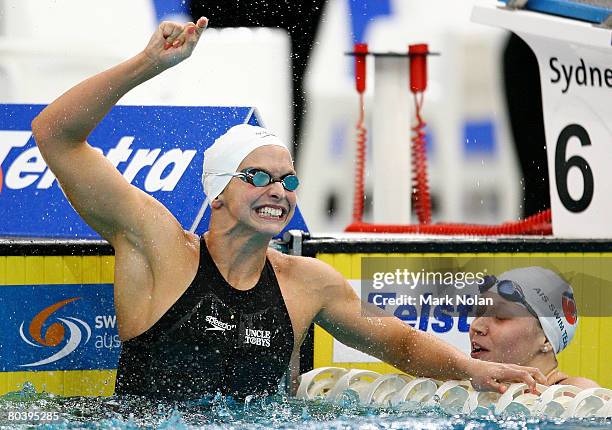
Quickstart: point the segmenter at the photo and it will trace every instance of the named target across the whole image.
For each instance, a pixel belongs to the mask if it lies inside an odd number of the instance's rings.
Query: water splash
[[[33,428],[32,424],[16,425],[6,421],[6,412],[10,410],[32,410],[57,411],[61,418],[60,422],[36,427],[45,430],[102,429],[131,430],[138,429],[166,429],[193,430],[239,428],[252,430],[267,429],[315,429],[319,430],[336,429],[350,430],[357,429],[404,429],[413,428],[436,429],[524,429],[543,430],[596,429],[611,428],[612,421],[603,419],[551,419],[455,414],[440,407],[407,403],[397,408],[380,408],[361,406],[356,393],[345,392],[338,403],[331,403],[321,399],[306,401],[280,395],[268,396],[249,396],[243,401],[219,395],[188,402],[162,402],[136,396],[112,397],[106,398],[79,397],[65,398],[36,392],[31,384],[24,384],[21,390],[0,397],[0,430]]]

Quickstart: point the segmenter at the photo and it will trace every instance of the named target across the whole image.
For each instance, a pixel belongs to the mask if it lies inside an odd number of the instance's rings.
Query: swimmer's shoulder
[[[310,257],[287,255],[270,248],[267,254],[269,259],[272,264],[276,274],[284,278],[290,279],[297,283],[310,289],[324,289],[334,285],[342,286],[346,282],[341,274],[330,265],[320,260]]]
[[[571,385],[582,389],[591,388],[595,388],[600,387],[596,382],[592,380],[587,378],[574,376],[570,376],[557,370],[550,376],[548,381],[548,385]]]
[[[580,377],[567,377],[556,384],[570,385],[575,386],[582,389],[591,388],[597,388],[601,386],[591,379]]]

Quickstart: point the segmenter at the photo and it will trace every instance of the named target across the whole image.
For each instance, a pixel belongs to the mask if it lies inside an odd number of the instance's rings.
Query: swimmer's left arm
[[[461,380],[469,379],[477,389],[492,390],[503,392],[506,387],[501,381],[518,381],[525,382],[534,390],[536,381],[544,384],[545,378],[538,369],[519,366],[485,362],[470,358],[457,349],[432,335],[412,328],[395,317],[386,314],[376,306],[362,302],[344,278],[330,267],[322,263],[318,268],[321,272],[321,293],[322,307],[314,320],[341,342],[378,358],[409,374],[436,378],[442,380],[456,379]]]

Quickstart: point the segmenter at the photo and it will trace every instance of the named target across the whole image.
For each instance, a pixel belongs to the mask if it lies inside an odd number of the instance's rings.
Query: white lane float
[[[443,383],[429,378],[416,378],[402,374],[381,374],[368,370],[325,367],[315,369],[300,376],[297,397],[303,399],[321,398],[338,404],[348,397],[358,400],[361,405],[368,406],[393,407],[403,409],[425,405],[437,405],[449,412],[483,415],[496,414],[558,417],[562,418],[579,417],[602,417],[612,418],[612,390],[604,388],[580,389],[570,385],[537,386],[538,394],[532,393],[526,384],[519,383],[511,384],[504,394],[474,391],[469,381],[447,381]]]
[[[340,377],[348,372],[348,369],[335,367],[320,367],[312,370],[300,376],[300,383],[296,395],[298,398],[307,399],[314,399],[320,397],[326,397],[327,393],[333,388]]]
[[[362,399],[360,399],[362,404],[367,405],[391,406],[391,398],[409,382],[414,379],[410,376],[402,374],[387,374],[379,376],[374,382],[369,384],[369,386]]]
[[[469,382],[465,381],[447,381],[443,383],[438,382],[438,387],[433,395],[425,404],[429,406],[437,405],[449,413],[458,413],[462,411],[464,405],[468,398],[469,394],[468,390],[470,386]]]
[[[612,399],[606,402],[603,407],[599,410],[595,416],[600,417],[612,417]]]
[[[351,369],[339,378],[337,382],[327,394],[326,398],[332,402],[336,402],[341,401],[344,397],[343,395],[350,390],[358,395],[360,401],[362,403],[370,384],[382,375],[379,373],[367,370],[355,369]]]
[[[390,401],[391,406],[396,407],[408,402],[419,403],[424,403],[430,400],[438,389],[437,383],[433,380],[429,378],[415,378],[407,383],[404,387],[391,396]]]
[[[591,388],[580,391],[568,405],[565,411],[561,416],[562,418],[575,417],[580,417],[597,416],[598,413],[612,397],[612,390],[597,387],[599,388]]]
[[[534,414],[539,414],[554,417],[561,417],[567,408],[569,404],[582,389],[569,385],[552,385],[542,392],[538,403],[533,410]]]
[[[496,415],[503,414],[513,415],[518,414],[529,416],[531,415],[539,401],[540,396],[531,392],[527,384],[521,383],[510,384],[505,393],[500,398],[497,403],[494,411]],[[539,384],[537,384],[537,388],[540,393],[546,390],[547,387]]]
[[[486,392],[470,390],[468,398],[463,407],[463,413],[479,415],[488,415],[494,413],[495,407],[501,396],[501,394],[496,392]]]

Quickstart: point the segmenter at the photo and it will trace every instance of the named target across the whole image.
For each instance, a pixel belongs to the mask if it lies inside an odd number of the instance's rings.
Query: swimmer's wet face
[[[471,324],[469,333],[471,345],[471,356],[481,360],[524,365],[530,364],[534,357],[541,353],[541,347],[546,341],[546,337],[538,320],[521,304],[508,300],[493,292],[487,292],[482,297],[492,297],[493,305],[480,307],[477,311],[477,316]]]
[[[267,172],[275,180],[265,186],[255,186],[239,177],[233,178],[220,196],[229,213],[241,223],[261,233],[276,235],[286,226],[293,215],[295,209],[297,198],[295,191],[288,191],[278,179],[287,177],[295,174],[291,157],[288,150],[279,146],[266,145],[258,148],[251,152],[241,163],[238,169],[239,172],[248,169],[257,169]]]
[[[537,357],[538,364],[531,364],[535,367],[556,365],[556,355],[570,344],[577,327],[578,316],[571,286],[565,279],[552,270],[537,266],[510,269],[497,276],[488,276],[479,287],[479,292],[485,291],[497,297],[499,303],[513,304],[514,314],[509,314],[489,306],[479,313],[484,319],[475,321],[474,329],[470,334],[472,338],[480,336],[485,344],[486,322],[492,327],[509,320],[528,320],[533,330],[537,330],[537,336],[524,339],[509,340],[509,345],[518,342],[539,343],[539,349],[543,352]],[[511,358],[499,356],[492,358],[492,353],[483,353],[481,347],[489,349],[486,345],[476,345],[476,355],[488,360],[511,361]],[[518,350],[512,351],[504,347],[513,358],[515,364],[524,364],[529,357]],[[519,331],[510,333],[513,336],[527,336]],[[480,324],[484,330],[477,330]],[[494,340],[498,336],[491,336]],[[543,336],[539,335],[541,329]]]

